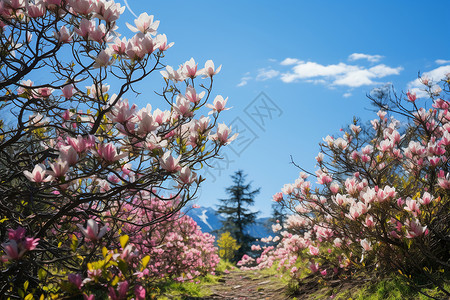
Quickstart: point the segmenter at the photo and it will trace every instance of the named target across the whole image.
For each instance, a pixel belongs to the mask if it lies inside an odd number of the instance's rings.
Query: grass
[[[231,270],[237,268],[234,264],[224,260],[220,260],[219,264],[216,267],[215,275],[208,274],[208,275],[201,277],[195,279],[194,282],[184,282],[166,281],[162,283],[158,288],[158,295],[156,299],[165,300],[180,300],[184,299],[188,297],[208,297],[211,293],[209,286],[219,283],[220,276]]]

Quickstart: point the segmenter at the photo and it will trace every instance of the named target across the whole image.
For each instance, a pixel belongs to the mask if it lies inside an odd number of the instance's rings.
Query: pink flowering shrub
[[[259,268],[269,267],[276,262],[279,268],[291,269],[291,276],[297,279],[305,275],[297,268],[299,263],[308,266],[310,272],[325,278],[334,278],[360,272],[374,273],[380,276],[394,272],[402,274],[407,278],[422,278],[436,285],[443,278],[448,278],[450,245],[448,238],[450,234],[450,212],[449,208],[450,172],[449,164],[450,142],[450,113],[448,100],[449,82],[448,78],[440,83],[442,88],[428,81],[423,83],[430,96],[428,100],[418,99],[409,92],[406,99],[371,97],[381,109],[369,128],[360,125],[355,121],[341,137],[327,136],[321,146],[321,152],[316,158],[319,167],[315,174],[301,172],[298,179],[282,188],[283,198],[278,194],[275,200],[289,207],[293,213],[284,225],[286,231],[281,231],[281,243],[275,248],[268,246],[257,260]],[[395,115],[400,115],[402,121],[395,119]],[[307,179],[314,176],[317,181]]]
[[[60,279],[71,273],[87,278],[93,262],[104,259],[103,246],[109,251],[121,251],[117,239],[126,229],[140,251],[141,256],[167,248],[167,253],[161,256],[162,267],[153,259],[149,266],[150,276],[179,276],[187,269],[186,278],[212,271],[215,260],[208,266],[205,259],[194,262],[193,257],[205,253],[213,257],[212,238],[197,231],[197,227],[186,217],[179,222],[177,212],[194,197],[203,179],[195,173],[211,158],[217,157],[220,149],[237,137],[227,125],[218,123],[219,114],[227,110],[227,98],[212,93],[212,81],[221,69],[209,59],[202,69],[192,58],[175,69],[163,63],[164,54],[173,46],[164,34],[158,34],[159,21],[144,12],[131,24],[126,25],[134,36],[120,38],[116,22],[125,8],[114,1],[94,0],[26,0],[0,1],[0,44],[2,52],[2,67],[0,71],[1,110],[0,135],[0,208],[2,255],[0,278],[0,295],[13,298],[27,290],[46,297],[59,292]],[[126,99],[137,95],[137,84],[151,78],[162,83],[161,89],[148,95],[148,102],[161,104],[160,109],[148,104],[141,108]],[[118,293],[112,299],[122,299],[135,284],[127,277],[127,283],[118,283],[114,276],[108,280]],[[172,270],[161,270],[169,264],[169,252],[179,265]],[[136,221],[135,211],[145,221]],[[20,232],[20,237],[10,235],[11,231]],[[178,245],[185,251],[174,251]],[[174,236],[169,230],[178,230]],[[76,275],[72,279],[79,284]]]
[[[121,217],[126,217],[131,221],[122,228],[122,232],[130,236],[130,241],[142,255],[149,255],[152,259],[145,272],[146,277],[155,278],[171,278],[178,281],[190,280],[199,276],[214,272],[215,267],[219,261],[218,251],[214,244],[215,237],[208,233],[201,232],[200,228],[192,218],[186,215],[182,215],[179,211],[174,210],[173,203],[163,201],[145,192],[135,196],[134,200],[145,205],[145,210],[140,208],[134,209],[132,205],[126,204],[122,207]],[[165,218],[158,223],[144,228],[143,224],[159,218]]]

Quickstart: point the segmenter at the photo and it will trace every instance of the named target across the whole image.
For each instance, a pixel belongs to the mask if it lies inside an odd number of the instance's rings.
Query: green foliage
[[[241,247],[237,244],[236,238],[235,240],[232,236],[231,238],[230,232],[226,232],[221,234],[221,235],[217,242],[219,247],[219,256],[224,260],[228,261],[232,260],[235,256],[236,251]]]
[[[233,181],[233,185],[225,189],[230,198],[227,199],[220,199],[221,204],[218,208],[217,212],[220,214],[225,216],[225,220],[222,222],[223,226],[222,231],[229,231],[236,240],[240,247],[233,260],[237,260],[239,259],[250,250],[250,243],[255,239],[246,233],[245,234],[245,229],[256,220],[257,212],[251,212],[247,206],[253,205],[255,196],[260,193],[260,188],[253,190],[250,183],[245,183],[246,176],[241,169],[231,176]]]

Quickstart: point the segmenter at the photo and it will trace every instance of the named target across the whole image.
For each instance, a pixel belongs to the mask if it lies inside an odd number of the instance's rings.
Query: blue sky
[[[154,15],[156,20],[160,20],[159,33],[165,33],[174,46],[166,54],[166,63],[177,66],[193,57],[200,66],[210,58],[218,65],[222,63],[222,70],[215,79],[214,93],[229,97],[229,104],[233,109],[224,114],[222,120],[241,130],[241,137],[222,154],[227,158],[215,164],[217,169],[211,169],[196,203],[202,206],[215,206],[218,199],[226,197],[225,188],[231,184],[230,176],[238,169],[244,170],[254,187],[261,187],[261,193],[256,199],[255,210],[260,210],[263,217],[271,214],[272,196],[286,183],[293,182],[298,176],[299,170],[289,163],[291,154],[296,163],[313,172],[319,144],[326,135],[339,135],[339,129],[350,123],[355,115],[366,122],[375,117],[366,94],[373,88],[392,82],[398,92],[414,88],[418,72],[427,73],[432,77],[450,72],[450,44],[448,37],[450,22],[447,13],[450,5],[448,1],[370,1],[257,1],[146,1],[128,0],[129,7],[138,15],[143,12]],[[141,108],[148,101],[156,108],[160,102],[152,91],[162,84],[158,75],[140,85],[141,96],[134,100]],[[119,24],[119,31],[131,37],[131,32],[123,25],[125,21],[133,23],[134,16],[126,9]]]

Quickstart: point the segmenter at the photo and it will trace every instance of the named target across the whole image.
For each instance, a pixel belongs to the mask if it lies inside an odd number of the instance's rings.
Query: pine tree
[[[221,222],[223,226],[222,231],[229,231],[236,240],[240,247],[235,256],[235,260],[239,259],[250,250],[250,243],[255,239],[246,232],[247,226],[255,222],[258,212],[251,212],[248,206],[253,205],[255,196],[260,193],[260,188],[252,190],[251,183],[245,183],[246,176],[241,169],[232,175],[233,185],[227,188],[225,192],[229,195],[229,199],[220,199],[221,205],[219,205],[217,212],[225,217],[225,220]]]

